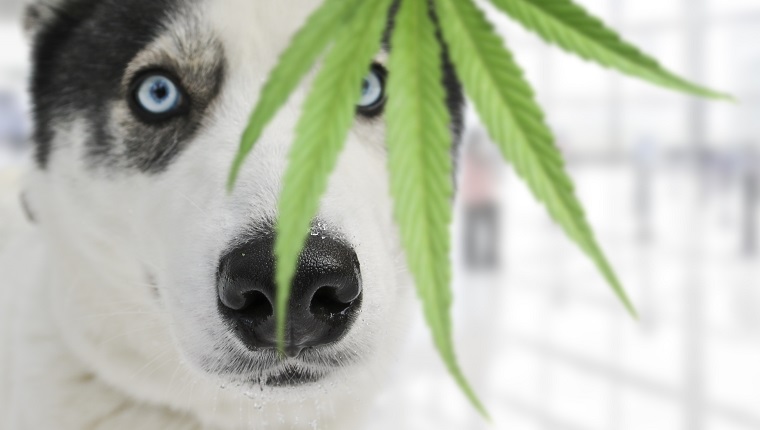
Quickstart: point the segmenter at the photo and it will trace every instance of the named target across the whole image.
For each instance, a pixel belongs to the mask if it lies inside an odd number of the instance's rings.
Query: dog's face
[[[297,389],[304,393],[322,385],[349,386],[386,358],[405,326],[404,312],[413,295],[395,231],[387,186],[383,114],[386,52],[379,52],[364,84],[364,94],[357,108],[356,120],[323,200],[297,271],[289,313],[286,357],[280,357],[274,348],[272,228],[288,152],[309,78],[270,125],[245,165],[233,194],[225,192],[225,181],[241,135],[264,81],[292,34],[319,2],[312,0],[36,0],[27,19],[34,38],[34,74],[32,84],[36,121],[36,158],[38,169],[30,191],[31,205],[57,253],[61,253],[60,270],[78,279],[67,287],[69,313],[98,313],[98,303],[129,302],[129,310],[115,322],[84,318],[61,322],[65,329],[86,332],[85,338],[117,336],[131,319],[154,319],[155,333],[125,337],[119,348],[133,350],[149,360],[161,351],[215,384],[232,384],[248,389],[262,385],[273,392]],[[449,97],[457,124],[461,97],[449,71]],[[152,310],[136,316],[134,309]]]

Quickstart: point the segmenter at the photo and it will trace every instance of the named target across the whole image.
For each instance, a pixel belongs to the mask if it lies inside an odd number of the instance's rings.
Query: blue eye
[[[176,112],[180,106],[182,101],[182,94],[179,88],[172,79],[164,75],[158,74],[151,74],[146,76],[136,83],[135,88],[135,101],[138,107],[144,113],[157,119],[163,118]]]
[[[375,115],[382,109],[385,101],[385,71],[380,65],[375,65],[364,80],[362,86],[361,98],[358,104],[358,108],[360,113],[370,116]]]

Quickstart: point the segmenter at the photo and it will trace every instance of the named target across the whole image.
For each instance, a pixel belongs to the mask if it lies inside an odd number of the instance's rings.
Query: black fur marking
[[[224,69],[222,60],[208,68],[185,70],[181,58],[173,58],[152,66],[165,68],[178,76],[191,95],[191,108],[187,115],[159,126],[144,124],[128,112],[128,82],[124,82],[127,68],[142,51],[168,30],[167,24],[193,0],[68,0],[54,13],[55,17],[37,33],[33,54],[34,65],[31,89],[34,102],[36,153],[36,159],[41,168],[45,168],[52,152],[53,131],[78,118],[87,118],[90,138],[87,144],[87,158],[94,164],[136,168],[143,172],[156,173],[163,171],[199,127],[202,110],[211,102],[220,87]],[[208,48],[222,50],[212,37],[207,37]],[[211,87],[198,90],[198,81],[215,82]],[[188,46],[198,47],[181,40],[179,51]]]

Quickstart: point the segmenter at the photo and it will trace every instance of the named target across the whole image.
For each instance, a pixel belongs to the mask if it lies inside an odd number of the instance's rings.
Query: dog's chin
[[[226,385],[239,388],[245,391],[256,390],[260,389],[275,390],[294,388],[305,389],[312,387],[318,387],[326,380],[331,378],[337,369],[319,368],[315,368],[293,363],[287,363],[264,371],[246,374],[227,374],[222,377]]]
[[[316,386],[344,370],[354,362],[356,358],[346,354],[324,354],[312,350],[308,350],[296,359],[281,359],[275,353],[257,354],[253,355],[243,354],[228,357],[230,363],[235,363],[209,373],[215,373],[230,384],[248,389],[254,387],[275,389],[284,388]]]
[[[328,377],[331,372],[323,370],[317,371],[296,365],[289,365],[265,374],[261,377],[250,380],[250,384],[275,388],[301,387],[316,384]]]

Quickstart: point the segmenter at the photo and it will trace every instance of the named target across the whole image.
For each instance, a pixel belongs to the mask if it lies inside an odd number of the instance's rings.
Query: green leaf
[[[636,311],[596,241],[579,202],[575,196],[572,182],[564,169],[564,163],[560,153],[553,143],[554,139],[544,120],[543,114],[536,102],[532,90],[512,56],[483,14],[470,0],[435,0],[441,20],[443,35],[450,48],[450,53],[459,77],[467,93],[472,100],[491,137],[499,146],[506,159],[512,162],[517,172],[527,183],[538,200],[544,203],[552,217],[595,263],[631,314],[635,316]]]
[[[705,97],[731,99],[731,96],[714,91],[692,83],[664,69],[657,61],[643,53],[634,46],[623,39],[600,20],[589,13],[571,0],[489,0],[497,7],[501,9],[528,29],[538,34],[546,41],[557,45],[568,51],[576,54],[583,58],[643,79],[661,86]]]
[[[285,175],[279,203],[279,215],[275,248],[277,289],[276,302],[277,334],[279,345],[284,346],[286,316],[292,278],[312,220],[318,209],[320,199],[327,187],[329,176],[335,166],[339,154],[344,145],[349,130],[354,122],[357,102],[360,98],[362,80],[369,72],[371,60],[380,50],[381,36],[387,24],[389,10],[393,0],[367,0],[359,2],[353,18],[340,30],[304,104],[303,112],[296,127],[296,139],[290,151],[290,159]]]
[[[394,199],[395,214],[410,270],[414,279],[434,341],[448,369],[474,406],[486,417],[487,413],[467,381],[458,364],[453,343],[450,310],[452,300],[450,287],[451,277],[449,226],[451,222],[453,197],[450,118],[445,102],[442,68],[442,52],[434,23],[429,16],[429,0],[403,0],[396,17],[389,63],[387,122],[388,126],[387,139],[391,192]]]
[[[228,191],[232,190],[242,165],[267,125],[282,106],[327,47],[357,4],[355,0],[326,0],[310,17],[296,34],[288,47],[281,56],[277,65],[271,72],[267,82],[262,90],[260,97],[242,137],[241,143],[228,178]]]

